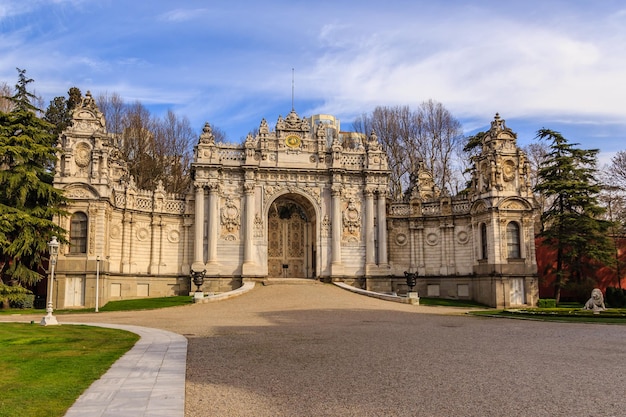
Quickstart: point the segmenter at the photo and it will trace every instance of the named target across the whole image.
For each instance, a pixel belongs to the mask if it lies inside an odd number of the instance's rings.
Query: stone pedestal
[[[40,323],[40,325],[46,326],[51,325],[59,325],[59,324],[55,316],[51,314],[47,314],[47,315],[43,317]]]
[[[408,295],[409,303],[413,305],[419,305],[419,297],[417,292],[408,292]]]
[[[194,303],[203,302],[204,297],[204,293],[201,291],[197,291],[195,292],[194,293]]]

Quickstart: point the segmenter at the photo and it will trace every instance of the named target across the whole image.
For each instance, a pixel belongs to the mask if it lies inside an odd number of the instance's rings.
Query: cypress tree
[[[8,97],[14,104],[13,110],[8,113],[0,112],[0,294],[13,293],[5,285],[32,285],[42,279],[42,264],[48,254],[47,244],[53,235],[58,236],[61,241],[65,241],[65,231],[53,222],[53,217],[65,214],[62,207],[65,201],[61,191],[53,187],[54,167],[57,137],[53,134],[54,126],[36,115],[40,111],[32,104],[33,94],[28,91],[28,84],[34,81],[26,77],[25,70],[18,69],[18,79],[14,96]]]
[[[605,209],[597,201],[602,186],[595,179],[598,149],[585,150],[576,148],[576,144],[571,144],[558,132],[546,129],[538,130],[537,138],[548,141],[550,151],[545,160],[539,167],[538,180],[535,191],[545,196],[548,201],[548,207],[542,214],[543,231],[538,235],[543,238],[542,243],[555,250],[556,254],[554,291],[554,297],[559,303],[562,289],[567,283],[580,284],[594,275],[594,262],[608,262],[610,258],[610,243],[607,237],[607,233],[610,223],[599,218]]]

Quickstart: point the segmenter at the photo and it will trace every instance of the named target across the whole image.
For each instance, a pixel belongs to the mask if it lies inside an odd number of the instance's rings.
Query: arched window
[[[488,254],[487,233],[487,227],[485,223],[482,223],[480,227],[480,238],[481,248],[480,259],[484,260],[488,259]]]
[[[87,251],[87,216],[81,212],[76,212],[71,216],[70,227],[70,254],[85,254]]]
[[[518,223],[514,222],[508,223],[506,232],[507,236],[507,248],[508,258],[521,258],[520,245],[520,228]]]

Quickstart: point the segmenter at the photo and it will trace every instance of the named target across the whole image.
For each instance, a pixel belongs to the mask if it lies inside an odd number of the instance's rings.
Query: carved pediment
[[[76,184],[70,186],[64,190],[64,196],[70,199],[98,199],[99,195],[96,191],[89,186],[85,184]]]
[[[488,209],[487,205],[484,201],[480,200],[480,201],[475,202],[473,206],[470,211],[472,215],[480,214],[482,213],[486,213]]]
[[[500,209],[503,210],[531,210],[531,207],[528,206],[527,203],[521,200],[514,199],[510,199],[505,201],[500,205]]]
[[[98,108],[90,92],[88,91],[85,96],[81,98],[81,103],[72,111],[72,127],[68,130],[72,130],[76,132],[87,133],[91,133],[100,130],[105,131],[105,119],[103,113]]]
[[[306,118],[300,118],[293,108],[284,120],[280,115],[276,124],[276,131],[308,132],[310,131],[310,127],[309,123]]]

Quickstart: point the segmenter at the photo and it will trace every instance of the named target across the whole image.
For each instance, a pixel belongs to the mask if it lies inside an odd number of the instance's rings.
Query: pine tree
[[[561,290],[569,281],[575,284],[580,284],[593,275],[594,261],[607,263],[610,258],[610,243],[607,237],[609,222],[599,219],[604,210],[597,200],[602,187],[595,179],[598,149],[585,150],[576,148],[576,144],[570,144],[560,133],[546,129],[538,130],[537,138],[549,141],[550,151],[545,161],[541,165],[538,172],[538,182],[534,190],[544,195],[548,201],[547,208],[542,214],[543,231],[538,235],[543,238],[543,243],[556,251],[555,280],[554,296],[558,304],[561,294]]]
[[[54,125],[53,133],[57,136],[71,125],[73,109],[77,107],[81,99],[81,91],[76,87],[71,87],[68,92],[68,99],[62,96],[56,97],[51,101],[45,113],[44,119]]]
[[[10,113],[0,113],[0,294],[7,283],[26,285],[32,285],[41,279],[42,262],[47,257],[48,251],[47,243],[54,234],[64,241],[65,231],[53,222],[53,217],[65,214],[62,208],[65,201],[61,191],[53,187],[53,168],[56,157],[56,136],[52,133],[54,126],[37,116],[38,109],[32,104],[33,94],[28,91],[27,87],[33,80],[26,77],[25,70],[17,69],[19,74],[14,96],[9,98],[15,106]]]

